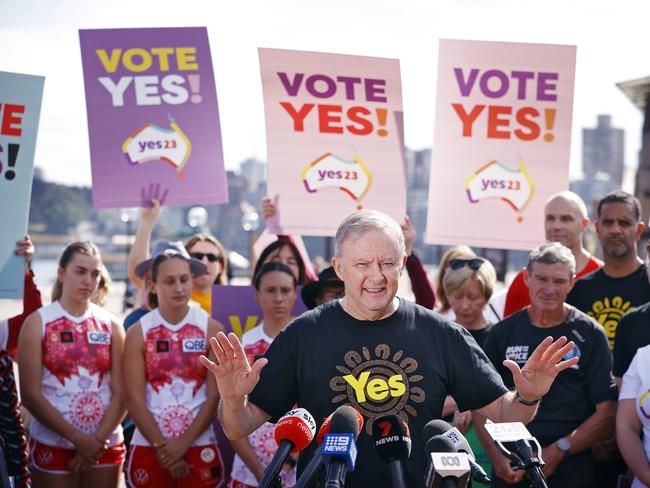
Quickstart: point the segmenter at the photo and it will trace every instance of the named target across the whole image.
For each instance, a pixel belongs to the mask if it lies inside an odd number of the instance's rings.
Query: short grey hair
[[[386,234],[392,238],[397,245],[402,254],[406,254],[403,231],[398,223],[393,219],[387,215],[381,212],[373,210],[362,210],[354,213],[349,216],[342,222],[337,230],[335,238],[336,242],[336,247],[335,254],[340,257],[343,244],[348,240],[354,237],[357,237],[371,231],[377,231]]]
[[[534,249],[529,255],[527,265],[527,269],[529,276],[532,272],[532,265],[535,263],[551,264],[560,263],[566,264],[569,268],[571,277],[575,274],[576,266],[575,257],[569,248],[557,242],[547,242]]]

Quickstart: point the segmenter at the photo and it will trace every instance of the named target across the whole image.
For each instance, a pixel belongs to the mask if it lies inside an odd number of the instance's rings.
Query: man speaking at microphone
[[[446,394],[452,394],[462,410],[475,410],[496,422],[516,421],[527,422],[536,414],[537,402],[548,390],[559,372],[576,364],[577,358],[560,361],[574,345],[564,338],[544,340],[521,369],[515,362],[507,361],[505,366],[513,372],[515,390],[510,393],[483,352],[465,329],[431,311],[396,296],[399,281],[406,259],[402,229],[391,217],[375,211],[359,211],[346,218],[337,231],[334,269],[345,285],[346,297],[323,305],[304,314],[279,334],[263,358],[250,365],[236,336],[221,333],[210,341],[217,358],[216,364],[203,357],[202,362],[215,375],[220,393],[219,418],[228,438],[243,438],[269,419],[277,419],[295,404],[309,410],[318,424],[340,405],[349,404],[365,417],[365,426],[358,438],[357,466],[345,481],[348,487],[391,487],[390,471],[374,450],[371,437],[373,418],[390,413],[398,414],[408,422],[412,434],[413,448],[404,468],[407,487],[423,486],[426,461],[422,429],[429,420],[440,417]],[[315,446],[301,453],[298,469],[300,473]]]

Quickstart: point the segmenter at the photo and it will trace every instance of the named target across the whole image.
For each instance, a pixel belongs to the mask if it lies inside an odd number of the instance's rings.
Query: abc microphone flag
[[[278,449],[266,469],[259,485],[260,488],[269,488],[272,484],[277,476],[284,462],[291,453],[295,453],[300,451],[307,447],[311,442],[316,432],[316,428],[314,420],[310,413],[303,408],[298,408],[290,411],[277,422],[274,432],[275,440],[278,445]]]

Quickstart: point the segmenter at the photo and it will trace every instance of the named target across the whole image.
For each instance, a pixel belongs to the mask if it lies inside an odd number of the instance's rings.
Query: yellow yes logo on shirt
[[[344,356],[344,365],[335,366],[342,375],[331,378],[330,383],[331,391],[339,393],[332,398],[332,404],[349,404],[364,416],[366,432],[370,435],[374,418],[389,413],[399,414],[406,422],[409,417],[417,417],[417,412],[414,405],[425,401],[425,391],[416,385],[423,380],[423,375],[417,374],[418,362],[413,358],[406,356],[403,350],[392,353],[389,344],[379,344],[373,350],[363,346],[360,351],[348,351]]]

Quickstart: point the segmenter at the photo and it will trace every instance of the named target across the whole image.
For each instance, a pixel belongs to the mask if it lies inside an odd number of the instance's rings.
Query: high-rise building
[[[612,127],[611,115],[597,115],[597,126],[593,128],[582,128],[583,142],[582,158],[584,178],[572,183],[570,188],[581,196],[591,211],[595,203],[607,194],[622,187],[624,168],[624,130]]]
[[[595,178],[599,176],[601,180],[608,179],[615,188],[620,188],[622,183],[624,164],[624,130],[611,127],[611,115],[598,115],[596,128],[583,128],[583,171],[587,179]]]
[[[635,192],[635,196],[641,201],[643,218],[647,221],[650,216],[650,95],[650,77],[640,78],[616,84],[629,99],[644,115],[644,121],[642,131],[642,145],[640,153],[636,177]]]

